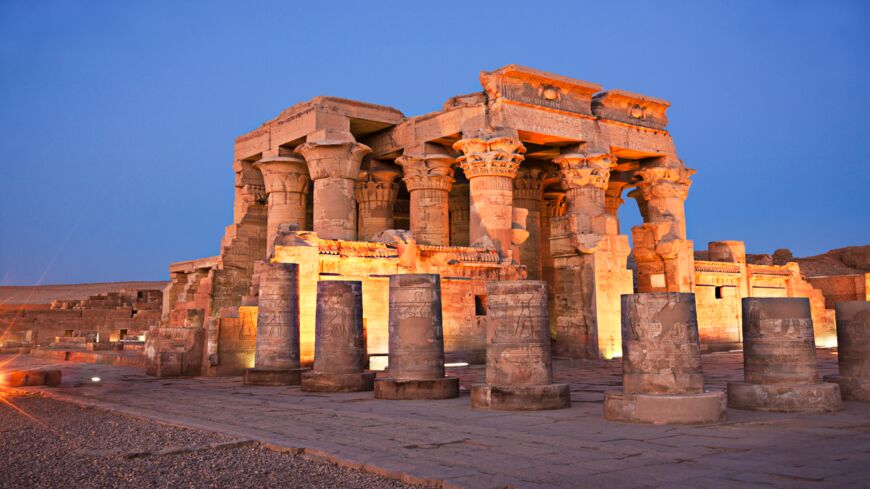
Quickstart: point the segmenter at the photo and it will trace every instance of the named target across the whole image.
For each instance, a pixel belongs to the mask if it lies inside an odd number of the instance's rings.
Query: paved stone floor
[[[352,467],[363,467],[440,487],[519,488],[568,487],[700,487],[705,489],[741,487],[870,487],[870,404],[846,402],[842,412],[830,414],[776,414],[729,410],[727,422],[713,426],[653,426],[607,422],[602,417],[602,392],[620,388],[620,362],[586,361],[557,361],[554,366],[556,380],[571,383],[573,407],[557,411],[516,413],[475,411],[470,408],[467,387],[483,378],[482,366],[451,370],[462,378],[463,397],[441,401],[375,401],[370,393],[336,394],[306,394],[295,388],[242,386],[239,378],[153,379],[132,368],[63,363],[64,382],[58,389],[28,388],[61,398],[178,425],[208,430],[289,448],[299,448]],[[724,388],[725,381],[742,378],[740,353],[716,353],[702,357],[709,389]],[[836,371],[835,353],[818,351],[822,375]],[[49,362],[22,356],[5,368],[45,365]],[[103,381],[95,384],[88,379],[98,375]]]

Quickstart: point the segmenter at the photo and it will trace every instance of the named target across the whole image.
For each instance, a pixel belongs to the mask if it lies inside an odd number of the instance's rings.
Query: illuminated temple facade
[[[684,207],[695,171],[685,166],[667,129],[667,101],[514,65],[481,74],[482,91],[450,98],[439,111],[409,118],[394,108],[323,96],[291,107],[255,130],[236,139],[233,163],[235,175],[234,221],[226,230],[218,256],[171,264],[161,326],[151,333],[146,350],[159,375],[237,375],[253,363],[256,332],[258,274],[264,260],[299,264],[302,361],[312,361],[317,280],[362,280],[367,350],[376,368],[387,351],[389,274],[434,273],[441,275],[445,348],[448,361],[481,362],[485,354],[485,282],[526,278],[547,281],[554,354],[574,358],[610,358],[621,355],[620,295],[636,292],[696,292],[701,339],[708,349],[740,347],[741,296],[810,296],[818,343],[831,340],[834,312],[825,308],[823,295],[801,278],[797,265],[759,266],[748,264],[742,242],[728,241],[710,243],[706,261],[695,260],[693,242],[687,238]],[[629,230],[620,227],[617,212],[626,196],[634,200],[644,223]]]

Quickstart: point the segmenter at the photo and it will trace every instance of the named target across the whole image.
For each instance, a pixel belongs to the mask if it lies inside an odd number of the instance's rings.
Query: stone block
[[[654,424],[706,424],[722,422],[725,418],[726,397],[724,392],[717,391],[694,394],[668,394],[664,395],[636,394],[628,394],[609,392],[605,394],[604,402],[605,418],[613,421],[634,422]]]
[[[245,370],[243,377],[243,385],[271,386],[279,386],[300,385],[303,373],[308,372],[308,368],[282,369],[251,368]]]
[[[568,384],[522,385],[496,385],[478,384],[471,387],[471,404],[473,408],[481,409],[526,411],[560,409],[567,408],[571,406],[570,391]]]
[[[345,373],[347,374],[323,373],[314,371],[303,373],[301,383],[301,390],[308,392],[354,392],[369,391],[373,390],[376,373],[372,372]]]
[[[395,400],[435,400],[455,398],[459,396],[459,379],[455,377],[444,377],[433,379],[394,379],[390,378],[378,379],[374,380],[374,395],[376,399]]]

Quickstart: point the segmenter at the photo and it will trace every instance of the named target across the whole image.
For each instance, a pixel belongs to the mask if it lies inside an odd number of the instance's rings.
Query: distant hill
[[[84,299],[92,295],[118,291],[122,289],[163,289],[169,282],[161,281],[141,281],[137,282],[119,282],[76,284],[61,284],[34,286],[0,286],[0,304],[46,304],[58,299],[69,300],[75,300]]]
[[[870,245],[863,245],[834,249],[822,254],[808,257],[794,257],[791,251],[787,249],[778,249],[772,254],[747,255],[747,261],[756,264],[763,264],[782,265],[791,261],[799,263],[802,275],[809,277],[835,275],[861,274],[870,272]]]

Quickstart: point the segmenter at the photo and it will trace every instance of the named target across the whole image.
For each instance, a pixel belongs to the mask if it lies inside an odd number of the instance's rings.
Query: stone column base
[[[830,376],[825,376],[823,380],[826,382],[835,383],[840,386],[841,395],[843,400],[870,402],[870,378],[850,377],[835,375]]]
[[[243,385],[274,386],[280,386],[299,385],[301,382],[301,375],[309,370],[308,368],[286,369],[248,368],[244,371],[243,380]]]
[[[445,377],[436,379],[414,379],[410,380],[385,378],[374,380],[374,395],[376,399],[399,400],[433,400],[455,398],[459,396],[459,379],[455,377]]]
[[[373,385],[376,374],[375,372],[366,372],[343,374],[338,374],[320,373],[313,371],[302,374],[301,390],[308,392],[354,392],[369,391],[373,390]]]
[[[15,388],[19,387],[40,386],[56,387],[62,382],[62,372],[59,370],[26,370],[6,373],[0,376],[0,386]]]
[[[500,385],[476,384],[471,387],[471,407],[478,409],[505,410],[546,410],[567,408],[571,405],[569,385],[565,384],[533,385],[512,386]]]
[[[737,409],[752,410],[772,412],[833,412],[841,409],[841,398],[839,385],[832,383],[802,384],[752,384],[741,382],[729,382],[727,386],[728,406]]]
[[[721,391],[712,391],[696,394],[677,394],[665,395],[643,394],[625,394],[621,392],[606,392],[604,400],[604,410],[605,418],[612,421],[630,422],[656,424],[708,424],[721,422],[725,419],[726,401],[725,393]]]

